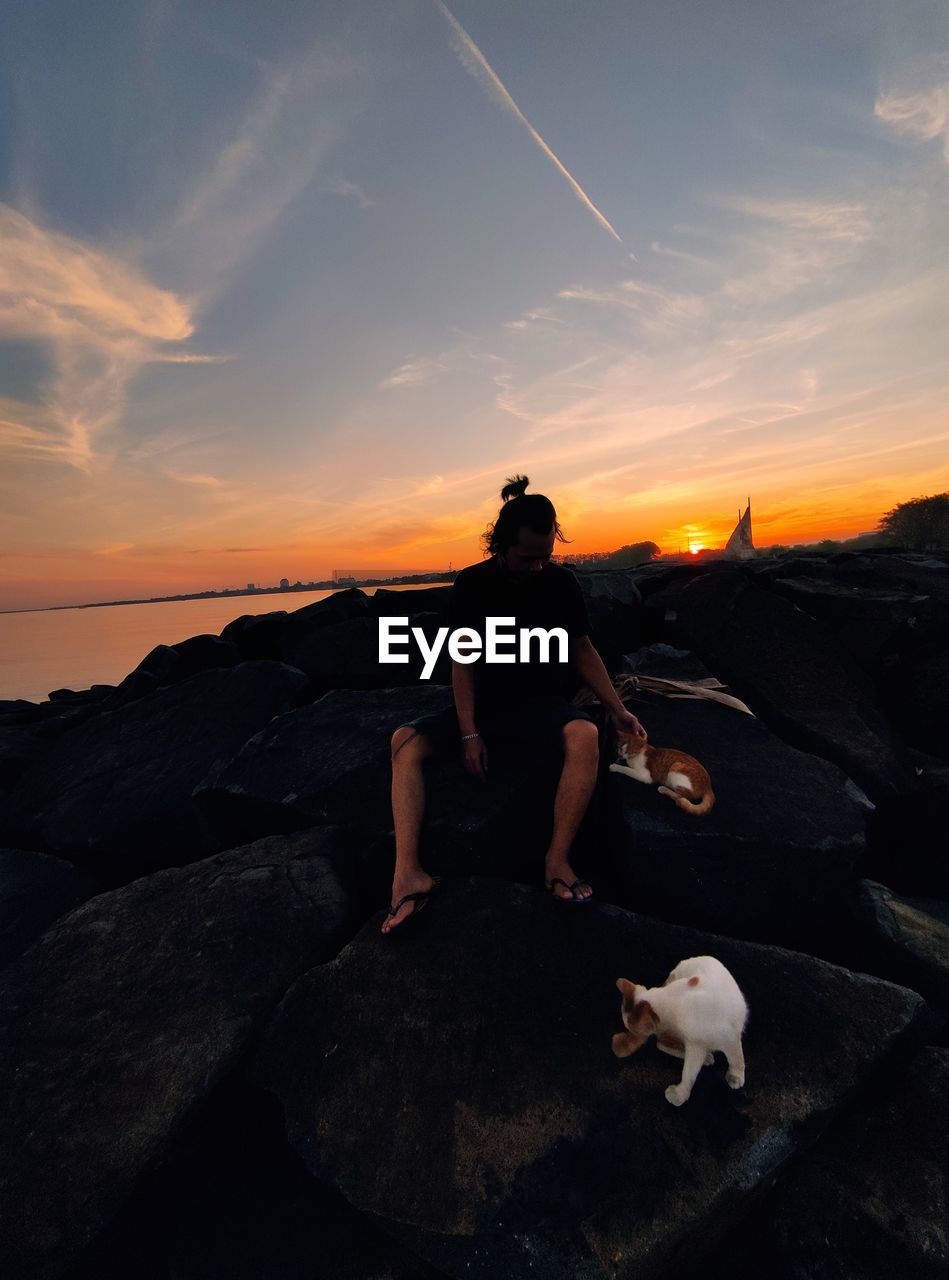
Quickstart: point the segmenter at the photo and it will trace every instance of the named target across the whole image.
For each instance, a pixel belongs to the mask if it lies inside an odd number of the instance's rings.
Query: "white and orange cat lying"
[[[658,784],[659,793],[671,797],[680,809],[697,817],[709,812],[715,801],[709,774],[701,763],[688,754],[672,748],[659,748],[648,745],[643,736],[617,730],[617,751],[623,763],[612,763],[609,767],[612,772],[623,774],[646,784]]]
[[[644,988],[622,978],[616,981],[622,996],[621,1016],[626,1030],[613,1036],[612,1048],[617,1057],[626,1057],[637,1051],[651,1035],[656,1035],[658,1047],[670,1055],[684,1059],[681,1082],[665,1089],[666,1100],[678,1107],[687,1101],[701,1068],[712,1064],[715,1051],[724,1052],[728,1065],[726,1080],[732,1089],[742,1088],[745,1081],[745,1067],[741,1039],[748,1015],[747,1003],[734,978],[725,966],[713,956],[700,956],[683,960],[671,972],[662,987]]]

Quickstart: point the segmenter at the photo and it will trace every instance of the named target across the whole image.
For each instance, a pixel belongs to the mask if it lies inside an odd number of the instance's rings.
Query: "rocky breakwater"
[[[596,887],[596,904],[567,906],[539,889],[560,751],[499,752],[485,784],[450,760],[427,763],[423,859],[444,883],[421,918],[386,940],[377,933],[393,864],[388,737],[397,725],[451,701],[444,668],[422,683],[418,666],[380,666],[374,656],[379,617],[404,613],[415,626],[444,625],[446,591],[343,593],[303,610],[236,619],[222,634],[158,647],[116,689],[56,690],[45,704],[0,703],[0,928],[12,962],[0,972],[0,1087],[4,1088],[2,1258],[13,1277],[116,1280],[147,1270],[157,1280],[212,1274],[310,1276],[320,1239],[325,1280],[428,1275],[675,1276],[695,1267],[733,1223],[764,1222],[772,1250],[764,1274],[805,1276],[821,1238],[859,1261],[859,1234],[894,1230],[892,1258],[919,1258],[936,1247],[923,1219],[939,1206],[946,1156],[930,1142],[914,1183],[904,1176],[910,1149],[944,1077],[949,749],[894,711],[893,684],[938,663],[947,564],[898,555],[645,567],[626,573],[580,574],[598,643],[614,672],[725,682],[753,714],[667,686],[627,691],[656,744],[680,747],[709,765],[718,799],[707,818],[690,818],[648,787],[608,772],[615,745],[604,723],[599,784],[575,856]],[[618,1022],[617,976],[658,984],[677,960],[707,951],[732,967],[750,1002],[745,1090],[728,1090],[721,1062],[703,1071],[690,1102],[676,1110],[663,1098],[679,1064],[650,1047],[622,1063],[609,1050]],[[824,1201],[847,1168],[848,1221],[793,1236],[799,1209]],[[264,1194],[242,1213],[246,1187],[265,1187],[273,1168],[288,1195]],[[223,1169],[221,1190],[199,1199],[187,1192]],[[174,1246],[146,1245],[165,1236],[164,1206],[175,1213]],[[880,1143],[859,1141],[860,1116],[869,1116]],[[846,600],[861,597],[854,627],[846,622]],[[891,1201],[906,1228],[876,1209]]]

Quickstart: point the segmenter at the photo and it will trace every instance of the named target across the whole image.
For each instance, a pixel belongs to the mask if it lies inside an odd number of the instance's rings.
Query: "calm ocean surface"
[[[0,699],[45,700],[52,689],[68,688],[81,691],[95,683],[118,684],[157,644],[173,644],[198,634],[218,634],[229,621],[244,614],[259,614],[286,608],[288,613],[334,594],[330,590],[235,597],[0,614]],[[418,585],[385,589],[394,590],[420,589]],[[365,594],[373,594],[376,588],[368,587]]]

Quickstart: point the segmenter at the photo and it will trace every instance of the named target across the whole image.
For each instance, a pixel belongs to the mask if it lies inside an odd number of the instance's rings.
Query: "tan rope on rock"
[[[656,693],[667,697],[714,701],[749,715],[754,714],[746,704],[735,696],[721,691],[726,687],[713,676],[691,681],[643,675],[623,675],[614,679],[613,684],[620,699],[625,700],[639,691]],[[591,690],[584,688],[573,698],[573,704],[580,707],[599,705],[599,700]]]

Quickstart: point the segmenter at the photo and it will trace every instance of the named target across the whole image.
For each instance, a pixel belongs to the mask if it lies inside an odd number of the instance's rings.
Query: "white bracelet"
[[[470,740],[481,736],[478,732],[460,736],[462,741]]]

